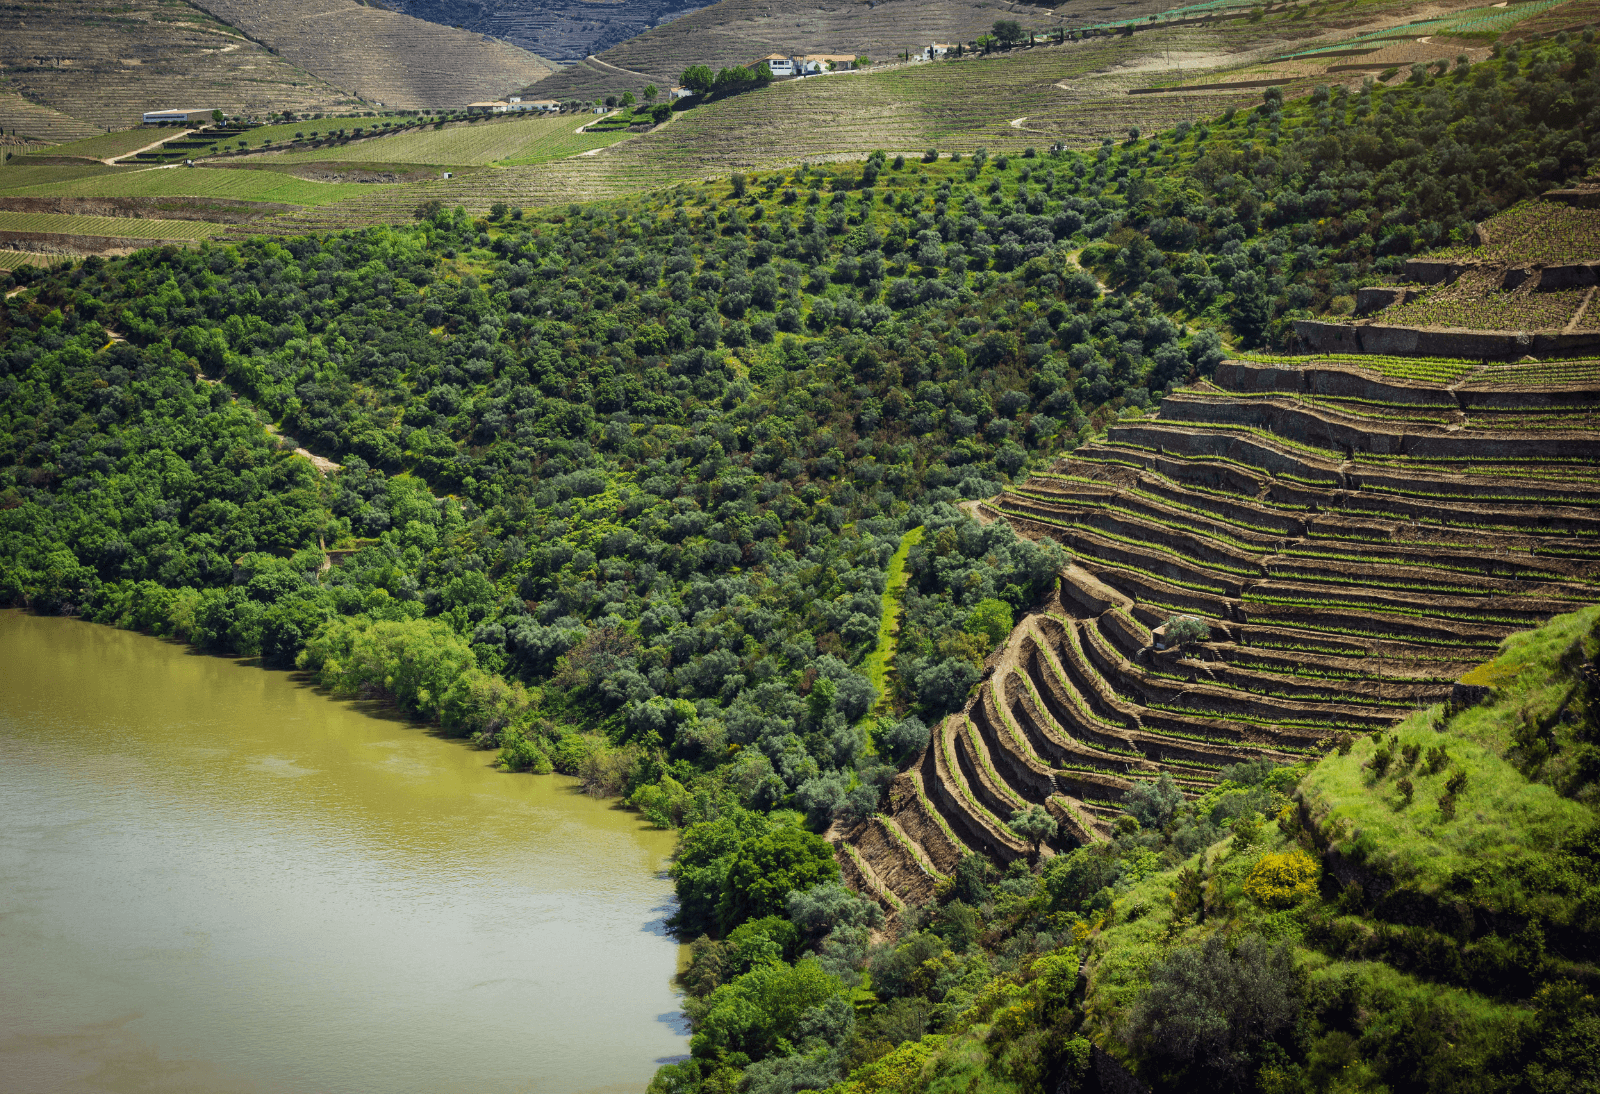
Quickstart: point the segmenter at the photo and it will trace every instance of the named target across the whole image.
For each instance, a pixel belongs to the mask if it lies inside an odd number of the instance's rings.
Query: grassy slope
[[[911,548],[922,540],[924,529],[919,525],[904,534],[888,565],[882,612],[876,648],[864,661],[865,672],[880,695],[884,697],[880,704],[887,702],[886,675],[895,655],[902,611],[902,594],[910,576],[906,569],[906,562]]]
[[[1332,837],[1335,849],[1348,856],[1359,855],[1368,867],[1422,892],[1438,892],[1453,876],[1491,861],[1506,866],[1541,855],[1592,818],[1590,808],[1559,795],[1552,787],[1530,781],[1506,758],[1522,710],[1547,703],[1550,692],[1566,690],[1565,677],[1550,671],[1566,649],[1600,620],[1600,607],[1591,607],[1506,639],[1502,654],[1482,670],[1486,679],[1498,682],[1495,701],[1442,720],[1440,710],[1422,711],[1397,726],[1398,743],[1447,748],[1453,765],[1471,773],[1453,819],[1443,818],[1438,805],[1450,769],[1433,774],[1410,773],[1415,789],[1411,805],[1402,807],[1397,772],[1374,780],[1368,766],[1379,744],[1369,738],[1359,741],[1348,756],[1330,755],[1302,782],[1301,795],[1317,828]]]
[[[517,164],[532,163],[614,144],[628,133],[579,134],[574,131],[585,122],[585,117],[557,116],[452,125],[442,129],[409,132],[380,140],[286,153],[278,158],[285,162],[306,163],[336,160],[349,163],[376,162],[453,165],[477,165],[501,162]]]
[[[80,140],[72,141],[29,154],[32,156],[73,156],[97,160],[129,154],[166,137],[170,137],[174,131],[142,128],[137,128],[106,133]],[[29,157],[21,157],[21,162],[25,164]]]
[[[1392,744],[1444,745],[1451,764],[1438,774],[1408,773],[1417,790],[1409,807],[1399,801],[1399,764],[1378,778],[1369,764],[1378,743],[1369,737],[1317,761],[1301,779],[1293,802],[1246,847],[1230,836],[1179,864],[1120,887],[1108,913],[1088,922],[1064,916],[1074,942],[1017,977],[992,980],[946,1035],[929,1036],[852,1073],[841,1094],[933,1089],[959,1076],[958,1088],[1002,1092],[1032,1089],[1014,1068],[1015,1048],[1048,1031],[1051,1038],[1086,1037],[1159,1089],[1178,1089],[1128,1038],[1127,1020],[1147,990],[1156,964],[1220,931],[1233,941],[1252,933],[1291,950],[1301,1004],[1300,1023],[1278,1039],[1293,1052],[1261,1055],[1260,1090],[1500,1090],[1563,1031],[1558,989],[1539,991],[1539,983],[1593,982],[1594,965],[1552,951],[1517,962],[1532,986],[1520,991],[1480,975],[1473,986],[1423,959],[1431,931],[1427,899],[1435,895],[1473,927],[1455,940],[1471,964],[1471,950],[1526,943],[1522,922],[1550,925],[1583,902],[1557,864],[1558,846],[1595,824],[1595,810],[1519,772],[1513,739],[1527,712],[1546,717],[1574,692],[1577,666],[1598,654],[1600,606],[1592,606],[1506,639],[1499,657],[1468,677],[1495,689],[1487,702],[1447,716],[1442,707],[1420,712],[1395,729]],[[1319,891],[1288,907],[1264,907],[1247,892],[1246,879],[1263,857],[1311,850],[1324,867]],[[1385,902],[1363,911],[1341,887],[1332,868],[1350,865],[1391,887]],[[1173,896],[1187,870],[1206,878],[1205,916],[1177,916]],[[1468,772],[1452,819],[1443,816],[1437,803],[1451,769]],[[1071,986],[1081,956],[1087,979]]]
[[[1435,895],[1462,870],[1479,878],[1475,903],[1515,907],[1529,896],[1509,880],[1513,866],[1536,863],[1563,839],[1595,822],[1593,810],[1523,776],[1505,757],[1523,710],[1567,689],[1571,678],[1557,667],[1563,654],[1600,621],[1600,605],[1554,619],[1548,626],[1509,637],[1487,676],[1500,684],[1491,702],[1446,717],[1442,707],[1420,712],[1395,729],[1397,743],[1446,747],[1452,767],[1433,775],[1409,772],[1416,791],[1409,807],[1400,802],[1398,765],[1378,779],[1369,766],[1378,742],[1363,737],[1346,756],[1334,753],[1319,761],[1301,781],[1297,797],[1330,852],[1360,860],[1368,873],[1390,879],[1404,889]],[[1218,891],[1216,903],[1227,908],[1227,930],[1252,930],[1292,945],[1311,996],[1341,988],[1392,1012],[1419,1006],[1451,1015],[1457,1024],[1451,1048],[1463,1054],[1491,1051],[1505,1033],[1527,1021],[1531,1012],[1519,1001],[1493,1000],[1476,992],[1403,972],[1381,961],[1338,959],[1306,943],[1306,927],[1316,916],[1338,914],[1333,879],[1325,877],[1321,895],[1289,910],[1273,911],[1256,904],[1243,893],[1243,879],[1263,855],[1293,849],[1295,841],[1274,826],[1264,841],[1249,850],[1236,850],[1230,838],[1210,849]],[[1146,988],[1150,966],[1178,945],[1199,941],[1216,926],[1174,921],[1170,897],[1180,870],[1198,866],[1198,855],[1179,868],[1150,876],[1118,898],[1108,924],[1091,945],[1085,1009],[1103,1047],[1127,1056],[1113,1029]],[[1453,819],[1444,818],[1438,804],[1451,768],[1469,772]],[[1385,1016],[1373,1012],[1366,1020],[1380,1026]]]
[[[44,213],[21,213],[0,211],[0,231],[14,231],[103,236],[158,240],[180,240],[199,239],[227,229],[225,225],[198,221],[113,217],[81,216]]]
[[[275,172],[176,168],[147,170],[73,179],[48,179],[28,185],[8,186],[9,174],[0,173],[0,196],[74,198],[113,197],[204,197],[313,206],[371,192],[375,184],[314,182]]]

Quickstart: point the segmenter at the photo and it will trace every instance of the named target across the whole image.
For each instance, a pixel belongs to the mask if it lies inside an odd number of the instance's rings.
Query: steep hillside
[[[557,98],[591,99],[641,86],[634,73],[672,82],[689,65],[704,63],[715,67],[747,63],[771,53],[868,55],[878,62],[890,61],[902,51],[923,49],[930,43],[968,42],[988,32],[997,19],[1015,19],[1027,30],[1042,31],[1058,26],[1145,16],[1174,6],[1155,0],[1115,0],[1096,6],[1085,0],[1070,0],[1054,10],[1015,2],[988,3],[977,0],[941,0],[935,3],[903,0],[722,0],[715,4],[641,34],[598,55],[596,61],[558,73],[540,93]]]
[[[543,58],[483,34],[450,28],[351,0],[202,0],[200,5],[289,61],[366,100],[400,108],[445,108],[502,96],[542,79],[553,67]]]
[[[0,8],[0,126],[53,140],[85,136],[106,128],[120,129],[138,124],[143,111],[162,108],[209,107],[231,112],[326,110],[351,102],[349,94],[182,0],[132,0],[114,5],[76,0],[42,0]]]
[[[698,0],[619,0],[601,3],[587,0],[503,0],[492,5],[481,0],[393,0],[387,5],[417,18],[496,36],[549,59],[562,62],[574,62],[615,46],[636,35],[706,6]]]
[[[1600,312],[1593,304],[1600,267],[1600,186],[1592,180],[1532,198],[1475,226],[1471,242],[1408,260],[1388,284],[1362,288],[1357,307],[1367,316],[1348,323],[1302,322],[1296,325],[1300,340],[1314,349],[1364,349],[1370,352],[1448,352],[1464,356],[1501,357],[1522,352],[1538,355],[1591,351],[1600,345]]]
[[[1596,1088],[1596,902],[1600,873],[1594,756],[1600,733],[1600,608],[1588,607],[1508,638],[1450,702],[1418,710],[1391,729],[1347,739],[1314,762],[1289,766],[1236,764],[1194,801],[1149,782],[1129,796],[1114,839],[1050,861],[1036,877],[1014,866],[1000,876],[963,868],[914,917],[894,948],[872,959],[873,986],[889,1004],[852,1031],[841,1094],[968,1089],[1010,1094],[1049,1088],[1094,1092],[1497,1092],[1525,1094]],[[713,1055],[662,1070],[652,1091],[715,1090]],[[801,1047],[803,1066],[822,1070],[831,1062],[814,1042]],[[749,1068],[751,1076],[800,1070],[787,1059]],[[909,1027],[910,1037],[892,1048],[881,1033]],[[702,1022],[716,1029],[714,1004]]]
[[[883,841],[871,826],[854,835],[866,887],[889,905],[926,899],[930,876],[919,862],[950,864],[967,848],[1006,863],[1030,850],[1005,825],[1014,811],[1042,804],[1060,821],[1064,847],[1107,839],[1133,781],[1165,772],[1191,797],[1207,792],[1225,766],[1251,760],[1293,762],[1336,737],[1373,732],[1451,694],[1450,684],[1510,634],[1600,596],[1600,361],[1518,366],[1356,357],[1332,361],[1225,362],[1210,382],[1170,395],[1152,418],[1129,418],[1055,468],[982,503],[988,519],[1006,519],[1022,536],[1058,541],[1073,559],[1052,599],[1023,618],[962,713],[945,720],[920,762],[902,776],[891,814],[872,823],[899,826],[904,838]],[[1163,628],[1176,616],[1200,621],[1200,635],[1177,640]]]

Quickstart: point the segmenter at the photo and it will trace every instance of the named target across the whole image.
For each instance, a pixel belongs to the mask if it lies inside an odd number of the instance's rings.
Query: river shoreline
[[[671,983],[680,949],[664,928],[674,898],[663,871],[674,841],[632,813],[589,797],[567,776],[512,776],[492,769],[493,757],[371,701],[336,700],[301,674],[238,671],[258,664],[200,654],[181,643],[78,620],[0,610],[0,662],[9,665],[0,693],[0,950],[7,955],[0,1018],[0,1065],[14,1091],[188,1089],[213,1091],[532,1090],[557,1094],[642,1090],[661,1061],[687,1052],[687,1033]]]

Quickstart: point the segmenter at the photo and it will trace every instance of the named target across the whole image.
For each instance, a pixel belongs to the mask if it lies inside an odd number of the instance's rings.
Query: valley
[[[1395,1],[1085,7],[717,4],[684,13],[558,71],[484,26],[524,10],[431,4],[456,30],[370,4],[227,4],[183,15],[185,42],[238,31],[306,101],[118,128],[41,75],[73,55],[0,71],[19,91],[0,160],[0,606],[0,640],[65,666],[45,718],[26,674],[0,695],[20,797],[64,811],[120,764],[100,834],[56,856],[17,856],[17,893],[52,893],[81,867],[110,876],[107,927],[19,896],[63,941],[26,934],[40,992],[122,1014],[163,1072],[322,1090],[358,1070],[427,1089],[594,1085],[582,1052],[624,1063],[604,1083],[654,1094],[1035,1094],[1039,1091],[1536,1093],[1598,1084],[1600,844],[1600,50],[1592,1],[1425,5]],[[211,907],[189,849],[253,856],[274,986],[326,1019],[272,1025],[266,1054],[227,1034],[237,908]],[[116,872],[142,854],[173,862],[193,930],[216,932],[161,981],[131,939],[174,916],[172,898]],[[74,1066],[38,1047],[70,1042],[115,1060],[125,1042],[68,1025],[65,1004],[19,1015],[46,1070]],[[771,50],[839,52],[834,71],[791,81],[733,66]],[[292,954],[322,946],[365,1003],[296,983]],[[72,994],[90,938],[126,970],[120,996]],[[453,968],[390,969],[420,910]],[[929,29],[964,43],[935,60],[908,58],[896,35]],[[195,803],[236,793],[255,841],[232,849],[233,820]],[[144,699],[121,721],[78,708],[121,688]],[[552,1040],[525,1029],[548,1006],[585,1027]],[[549,9],[549,42],[605,30]],[[100,42],[181,11],[136,9]],[[324,808],[369,783],[385,806]],[[566,867],[604,812],[612,836]],[[488,102],[450,99],[465,65]],[[227,733],[203,704],[235,693]]]

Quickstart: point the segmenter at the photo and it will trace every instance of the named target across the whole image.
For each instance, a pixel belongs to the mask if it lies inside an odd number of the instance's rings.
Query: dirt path
[[[293,450],[296,455],[307,458],[319,472],[325,474],[341,470],[342,466],[334,461],[314,454],[302,447],[297,447]],[[289,440],[269,421],[265,426],[267,432],[280,440]]]
[[[624,75],[640,78],[652,82],[658,78],[650,75],[621,67],[602,60],[595,55],[590,54],[587,59],[590,63],[598,65]]]
[[[309,460],[318,472],[325,474],[342,470],[342,465],[327,458],[315,455],[303,447],[295,447],[294,454]],[[266,431],[275,438],[282,440],[289,440],[271,421],[263,423]],[[199,372],[198,379],[207,384],[221,384],[220,380]]]
[[[980,523],[985,525],[993,522],[997,518],[983,512],[981,507],[985,504],[992,502],[995,498],[969,500],[959,503],[958,507]]]
[[[105,159],[100,162],[116,167],[120,161],[128,158],[159,147],[168,141],[177,140],[187,136],[197,130],[188,129],[171,136],[166,136],[146,146],[118,156]]]
[[[592,121],[586,122],[573,131],[576,134],[583,134],[588,127],[616,114],[619,110],[611,110],[596,118]]]

